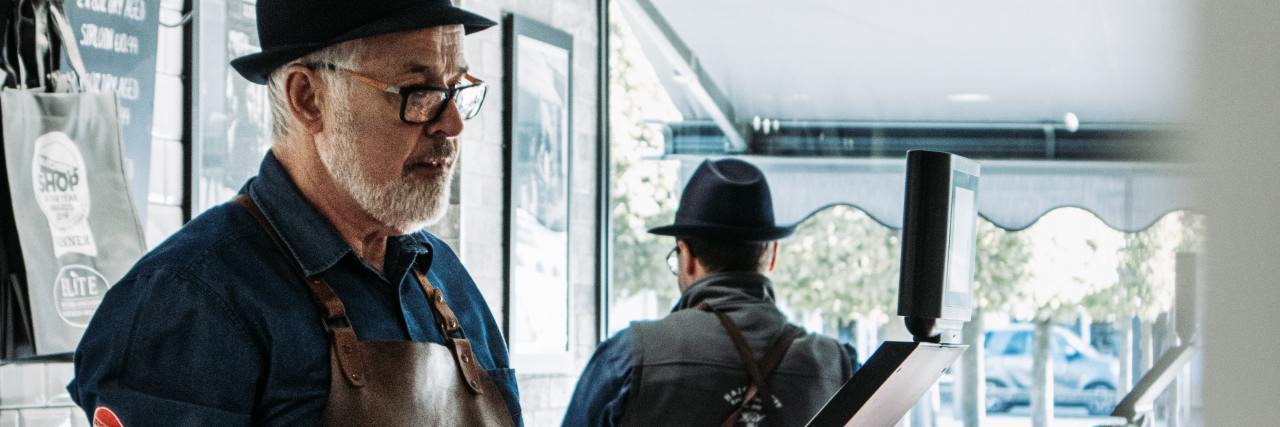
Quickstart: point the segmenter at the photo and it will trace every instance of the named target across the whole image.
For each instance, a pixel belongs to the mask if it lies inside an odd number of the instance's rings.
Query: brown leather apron
[[[795,339],[801,335],[803,331],[789,325],[784,326],[784,330],[767,350],[760,363],[756,363],[752,351],[740,329],[727,315],[711,305],[704,302],[694,308],[714,314],[728,334],[738,353],[740,360],[747,372],[750,381],[739,405],[722,423],[720,427],[731,427],[736,425],[743,413],[758,396],[767,399],[768,380],[779,365]],[[777,417],[772,405],[764,401],[762,406],[768,417]]]
[[[291,267],[304,283],[324,315],[323,324],[331,337],[330,360],[331,377],[329,399],[323,416],[325,425],[364,426],[453,425],[480,426],[512,426],[513,422],[501,393],[477,361],[456,317],[447,304],[443,292],[433,287],[419,267],[414,269],[424,295],[432,306],[435,319],[448,343],[444,345],[427,342],[399,341],[359,341],[347,316],[344,305],[329,285],[320,276],[306,277],[299,266],[290,261]],[[293,260],[280,239],[251,198],[240,194],[233,199],[248,210],[286,259]]]

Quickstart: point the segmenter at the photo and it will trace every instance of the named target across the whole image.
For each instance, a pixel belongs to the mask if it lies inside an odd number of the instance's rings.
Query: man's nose
[[[425,131],[430,135],[445,137],[455,137],[461,134],[464,128],[463,120],[455,102],[451,100],[444,107],[439,116],[433,121],[427,124]]]

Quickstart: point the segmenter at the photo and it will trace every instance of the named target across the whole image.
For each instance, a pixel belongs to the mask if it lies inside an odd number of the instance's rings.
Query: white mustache
[[[446,141],[441,141],[436,143],[431,144],[426,153],[419,155],[413,156],[409,165],[427,165],[431,167],[445,167],[452,166],[453,162],[456,157],[456,150],[452,144]]]
[[[432,167],[447,167],[452,165],[452,160],[448,158],[429,158],[425,159],[421,159],[415,162],[414,165],[426,165]]]

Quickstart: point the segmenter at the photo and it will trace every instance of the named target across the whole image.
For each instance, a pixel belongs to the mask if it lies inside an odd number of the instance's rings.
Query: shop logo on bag
[[[67,229],[86,221],[89,210],[89,196],[86,180],[84,175],[85,163],[78,148],[64,132],[51,132],[36,139],[33,174],[37,202],[53,227],[61,229]]]
[[[86,164],[78,147],[66,133],[54,131],[36,138],[32,169],[33,184],[36,201],[49,223],[52,249],[61,267],[53,282],[54,303],[58,316],[67,324],[78,327],[86,327],[109,287],[109,282],[93,267],[97,249],[89,223],[90,201],[89,182],[86,172]]]
[[[59,317],[68,324],[79,327],[86,327],[100,304],[109,286],[109,282],[97,270],[87,266],[74,264],[62,267],[55,280],[54,293],[54,301]]]
[[[66,133],[60,132],[51,132],[36,138],[32,169],[33,185],[37,204],[48,220],[52,235],[52,244],[55,256],[60,257],[67,253],[74,252],[96,257],[97,250],[89,224],[90,201],[89,184],[84,160],[79,149]]]

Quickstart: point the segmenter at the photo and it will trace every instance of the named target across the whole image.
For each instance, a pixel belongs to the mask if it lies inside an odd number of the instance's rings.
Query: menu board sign
[[[119,121],[123,145],[124,170],[140,222],[146,225],[146,219],[152,137],[152,117],[155,94],[156,61],[160,0],[65,0],[64,5],[88,72],[81,80],[88,91],[117,94]]]

